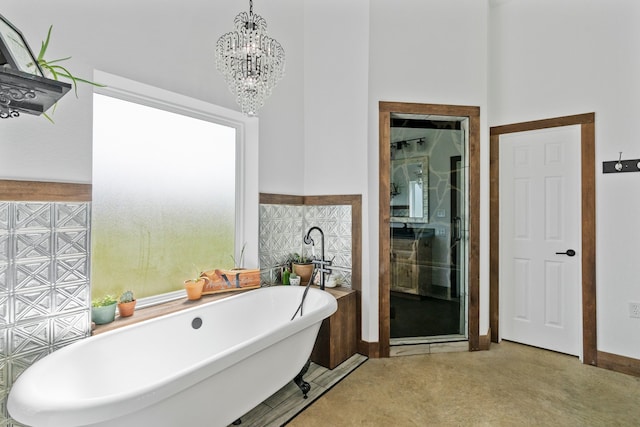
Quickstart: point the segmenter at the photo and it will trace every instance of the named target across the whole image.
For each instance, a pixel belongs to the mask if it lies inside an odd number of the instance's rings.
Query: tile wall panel
[[[12,384],[30,365],[50,353],[90,334],[90,203],[0,202],[0,427],[20,426],[11,419],[6,409],[6,399]]]
[[[305,205],[288,205],[260,204],[260,245],[259,250],[260,264],[263,274],[262,281],[268,283],[278,278],[280,267],[292,253],[301,253],[308,256],[312,255],[312,246],[303,244],[303,238],[308,229],[314,226],[318,226],[323,230],[325,237],[325,258],[333,259],[332,274],[342,279],[343,286],[350,287],[351,283],[352,252],[351,219],[352,214],[350,205],[329,205],[325,206]],[[316,242],[315,251],[316,255],[320,256],[320,233],[313,232],[312,237]]]
[[[303,227],[303,206],[279,205],[260,205],[260,267],[264,266],[268,267],[280,265],[286,262],[291,253],[300,253],[302,249]]]

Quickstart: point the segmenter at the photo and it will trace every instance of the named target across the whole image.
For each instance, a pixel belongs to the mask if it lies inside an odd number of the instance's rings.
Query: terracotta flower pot
[[[132,300],[134,301],[123,303],[118,303],[118,312],[120,317],[128,317],[133,315],[135,308],[136,304],[136,300]]]
[[[190,300],[197,300],[201,298],[204,285],[205,285],[206,279],[201,277],[198,281],[192,280],[185,280],[184,284],[187,294],[187,298]]]
[[[313,264],[311,263],[301,264],[293,263],[292,266],[294,272],[302,279],[300,284],[306,286],[310,279],[311,275],[313,271]]]

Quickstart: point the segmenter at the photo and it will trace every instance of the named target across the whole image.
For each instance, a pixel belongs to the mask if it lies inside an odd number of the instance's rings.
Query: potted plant
[[[117,300],[114,296],[110,295],[106,295],[99,299],[94,299],[92,302],[92,320],[96,325],[106,324],[112,322],[115,318],[115,312],[116,308]]]
[[[135,308],[136,304],[136,300],[134,297],[133,291],[129,290],[123,292],[120,296],[118,306],[118,312],[120,317],[128,317],[133,315]]]
[[[310,280],[313,269],[312,259],[300,254],[294,253],[292,259],[292,271],[298,275],[301,279],[301,284],[306,284]]]
[[[188,300],[197,300],[201,298],[205,284],[209,279],[201,273],[199,269],[196,269],[197,274],[194,278],[185,280],[184,284]]]
[[[301,281],[301,278],[294,272],[292,272],[289,277],[289,284],[293,286],[297,286],[300,285]]]

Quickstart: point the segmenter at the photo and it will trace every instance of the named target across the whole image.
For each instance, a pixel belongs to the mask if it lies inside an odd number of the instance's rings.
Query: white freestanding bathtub
[[[77,426],[152,427],[201,427],[226,426],[256,406],[296,376],[308,360],[322,321],[336,311],[337,303],[333,296],[317,289],[309,289],[305,301],[303,315],[291,320],[302,298],[305,287],[277,286],[258,289],[85,339],[54,352],[31,366],[18,378],[10,392],[8,407],[10,415],[19,422],[34,427],[72,427]]]

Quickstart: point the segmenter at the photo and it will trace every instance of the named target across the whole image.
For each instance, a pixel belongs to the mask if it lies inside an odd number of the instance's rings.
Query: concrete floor
[[[504,341],[492,345],[490,351],[430,354],[368,360],[286,425],[291,427],[338,426],[611,426],[640,426],[640,378],[582,364],[577,358]]]

